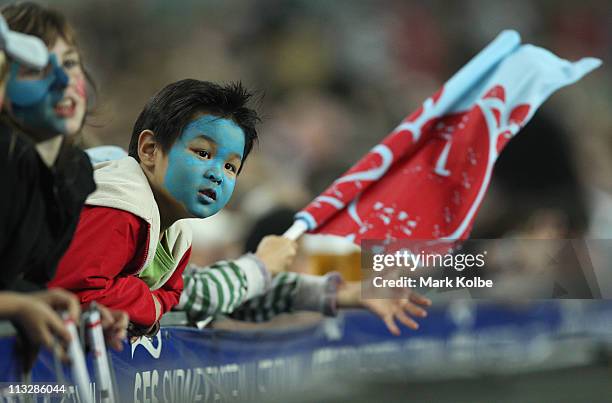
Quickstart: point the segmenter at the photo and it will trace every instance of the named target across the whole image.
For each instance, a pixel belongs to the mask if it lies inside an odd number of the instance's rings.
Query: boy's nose
[[[219,185],[222,183],[223,179],[221,174],[218,170],[214,169],[210,169],[206,171],[205,176],[206,178]]]

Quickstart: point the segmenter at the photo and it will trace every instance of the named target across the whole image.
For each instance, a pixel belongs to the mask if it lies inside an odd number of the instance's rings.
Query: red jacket
[[[87,206],[83,210],[72,243],[58,266],[55,278],[49,283],[49,287],[61,287],[76,293],[82,303],[88,303],[95,300],[110,308],[123,310],[128,313],[132,322],[144,326],[151,326],[158,320],[152,295],[156,296],[161,304],[162,314],[168,311],[178,303],[183,287],[182,274],[189,260],[191,248],[181,258],[176,270],[162,287],[154,291],[150,290],[146,283],[135,275],[144,263],[149,243],[149,226],[145,220],[127,211],[107,207]]]

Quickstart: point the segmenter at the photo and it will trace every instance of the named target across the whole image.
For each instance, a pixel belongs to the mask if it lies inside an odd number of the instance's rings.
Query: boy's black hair
[[[141,112],[134,125],[129,148],[129,155],[139,161],[138,154],[138,141],[140,133],[144,130],[150,130],[154,133],[156,141],[160,144],[164,152],[168,152],[174,143],[180,136],[185,126],[199,113],[208,113],[215,116],[232,120],[245,132],[245,145],[240,172],[248,155],[257,139],[257,132],[255,126],[260,120],[256,111],[247,107],[247,102],[252,98],[252,94],[244,88],[240,82],[230,83],[226,85],[218,85],[210,82],[191,79],[184,79],[168,85],[150,99]]]

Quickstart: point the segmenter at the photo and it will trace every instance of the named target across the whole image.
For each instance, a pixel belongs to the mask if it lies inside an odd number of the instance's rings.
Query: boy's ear
[[[158,147],[158,143],[156,142],[154,133],[150,130],[147,129],[142,131],[139,136],[138,145],[138,156],[142,164],[149,168],[154,168],[156,159],[156,151]]]

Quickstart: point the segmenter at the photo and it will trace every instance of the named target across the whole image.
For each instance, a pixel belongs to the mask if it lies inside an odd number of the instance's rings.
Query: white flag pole
[[[93,399],[90,392],[90,379],[84,355],[75,323],[69,316],[67,312],[65,312],[61,315],[65,325],[71,336],[71,340],[68,346],[68,355],[71,362],[71,366],[72,380],[75,384],[81,402],[86,403],[93,403]]]
[[[295,220],[291,227],[282,235],[289,239],[294,241],[298,239],[308,230],[308,226],[304,220],[299,219]]]
[[[100,313],[94,301],[90,306],[85,316],[85,322],[87,335],[93,354],[95,373],[96,388],[100,390],[100,403],[115,403],[115,397],[112,379],[110,363],[106,348],[102,326]]]

